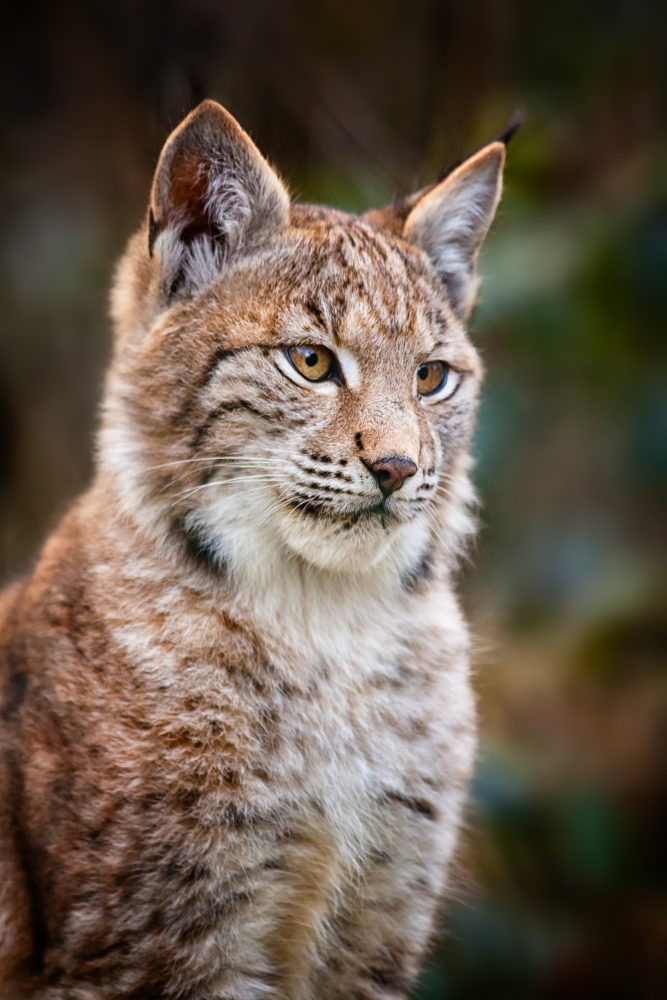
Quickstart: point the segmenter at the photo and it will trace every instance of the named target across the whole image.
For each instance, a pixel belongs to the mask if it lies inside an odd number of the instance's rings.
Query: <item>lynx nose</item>
[[[373,462],[365,462],[375,479],[384,497],[399,489],[405,480],[417,473],[417,466],[410,458],[398,456],[389,456]]]

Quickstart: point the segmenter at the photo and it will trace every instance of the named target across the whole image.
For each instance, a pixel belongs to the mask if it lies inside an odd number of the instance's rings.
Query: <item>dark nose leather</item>
[[[365,463],[373,475],[384,497],[399,489],[405,480],[417,473],[417,466],[411,459],[399,456],[389,456],[373,462]]]

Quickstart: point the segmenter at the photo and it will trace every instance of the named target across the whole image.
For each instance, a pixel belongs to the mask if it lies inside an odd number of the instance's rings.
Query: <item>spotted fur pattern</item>
[[[236,123],[218,106],[206,101],[171,137],[158,166],[148,217],[120,264],[113,297],[116,348],[106,387],[94,483],[47,543],[32,574],[5,593],[0,604],[0,995],[8,1000],[168,1000],[382,1000],[405,996],[416,974],[444,891],[475,750],[474,705],[469,683],[468,635],[450,583],[456,557],[472,529],[467,455],[480,379],[480,362],[465,332],[460,286],[474,279],[474,258],[497,203],[504,148],[496,142],[480,154],[489,179],[480,208],[478,164],[471,162],[471,204],[448,194],[447,180],[405,208],[359,218],[323,208],[290,205],[283,185]],[[325,344],[337,357],[341,378],[310,385],[291,370],[283,348],[295,344]],[[458,381],[452,396],[431,404],[415,392],[415,367],[437,354]],[[383,456],[408,456],[418,469],[394,494],[383,496],[368,466]],[[440,259],[464,261],[453,285]]]

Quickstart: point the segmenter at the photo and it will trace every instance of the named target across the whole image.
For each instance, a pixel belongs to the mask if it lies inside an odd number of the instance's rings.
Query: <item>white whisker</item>
[[[213,482],[196,488],[193,490],[187,491],[179,496],[169,507],[172,508],[190,497],[195,492],[208,486],[213,486],[220,485],[220,482]],[[274,483],[269,485],[253,487],[248,490],[244,491],[244,493],[264,491],[274,489]],[[232,501],[239,502],[243,497],[237,493],[235,493],[230,496],[223,497],[220,502],[222,503]],[[223,483],[226,481],[220,481]]]
[[[256,529],[272,514],[278,510],[293,503],[294,499],[298,497],[298,494],[292,493],[285,498],[283,497],[280,501],[269,508],[255,525]]]
[[[186,465],[200,463],[208,464],[212,466],[219,465],[225,462],[230,462],[241,465],[255,465],[265,468],[269,465],[276,465],[276,459],[274,455],[266,458],[255,457],[227,456],[211,456],[186,459],[164,463],[151,467],[146,467],[145,472],[155,471],[166,468]],[[291,462],[280,462],[279,464],[285,467],[289,467]]]

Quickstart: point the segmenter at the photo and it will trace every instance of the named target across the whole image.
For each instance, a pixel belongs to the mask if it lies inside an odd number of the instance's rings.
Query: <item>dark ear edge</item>
[[[149,255],[152,259],[155,241],[159,233],[159,227],[155,219],[153,208],[149,206],[148,213],[148,249]]]

